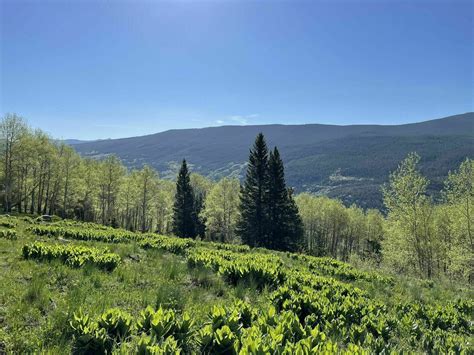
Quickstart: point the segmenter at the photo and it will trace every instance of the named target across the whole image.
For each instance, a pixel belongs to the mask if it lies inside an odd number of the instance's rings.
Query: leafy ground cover
[[[17,353],[45,351],[55,353],[170,353],[271,354],[408,352],[449,353],[472,353],[474,293],[471,287],[451,283],[443,284],[382,274],[371,270],[362,270],[332,259],[254,249],[244,246],[202,242],[153,234],[138,234],[97,225],[66,221],[44,224],[25,218],[1,217],[0,235],[16,235],[0,239],[0,352]],[[106,268],[83,255],[106,256],[114,261],[114,267]]]
[[[119,255],[114,253],[110,253],[107,249],[99,249],[92,247],[82,246],[51,244],[40,242],[36,242],[29,244],[25,244],[22,249],[24,259],[34,259],[50,261],[56,259],[72,267],[82,267],[88,264],[95,266],[108,271],[111,271],[117,267],[120,263],[121,259]]]

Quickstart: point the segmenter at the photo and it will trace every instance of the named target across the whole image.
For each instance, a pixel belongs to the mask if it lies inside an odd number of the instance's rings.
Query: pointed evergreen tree
[[[284,178],[284,167],[278,149],[275,147],[273,151],[270,152],[269,159],[269,190],[267,198],[267,203],[269,223],[268,240],[265,247],[272,249],[284,250],[284,246],[285,222],[287,202],[287,190]]]
[[[181,237],[196,238],[195,221],[195,209],[194,196],[190,181],[189,172],[187,167],[186,160],[183,160],[177,179],[175,200],[173,210],[173,231],[177,236]]]
[[[303,234],[302,221],[298,213],[297,207],[292,197],[291,190],[287,189],[284,174],[284,166],[278,150],[275,146],[269,157],[269,187],[267,203],[269,223],[268,232],[268,240],[265,247],[285,251],[295,251],[297,248]]]
[[[285,236],[284,241],[285,250],[290,251],[298,251],[301,247],[303,242],[304,232],[304,227],[303,222],[301,217],[296,203],[293,197],[293,189],[288,187],[288,202],[286,212],[287,212],[286,221],[288,222],[287,227],[287,232]]]
[[[267,205],[269,181],[268,180],[268,151],[263,134],[259,133],[250,152],[245,182],[241,188],[240,217],[237,226],[237,233],[245,244],[252,246],[265,246],[268,239],[267,229],[268,229]]]

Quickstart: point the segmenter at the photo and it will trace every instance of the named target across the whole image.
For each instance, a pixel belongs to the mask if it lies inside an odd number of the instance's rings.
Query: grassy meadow
[[[326,352],[331,353],[413,352],[444,353],[472,353],[474,291],[468,287],[446,282],[436,283],[362,270],[332,259],[254,249],[243,246],[201,242],[149,234],[137,234],[98,225],[71,221],[39,222],[28,217],[5,217],[1,218],[0,251],[0,353],[29,353],[36,352],[59,353],[220,353],[224,354],[276,353],[280,354]],[[89,250],[118,255],[118,262],[107,270],[97,266],[97,259],[87,257]],[[73,250],[75,254],[65,254],[64,250]],[[57,249],[39,249],[47,245]],[[31,246],[26,256],[25,245]]]

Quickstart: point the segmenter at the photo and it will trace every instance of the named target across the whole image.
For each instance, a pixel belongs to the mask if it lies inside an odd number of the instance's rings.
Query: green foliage
[[[416,270],[423,276],[431,277],[433,273],[432,269],[433,245],[432,241],[433,235],[431,231],[432,225],[432,204],[426,193],[428,180],[422,176],[417,167],[420,157],[416,154],[410,154],[390,176],[390,184],[383,189],[384,197],[384,202],[388,210],[388,227],[391,232],[385,240],[383,246],[387,255],[386,262],[398,270]]]
[[[472,163],[468,159],[461,166],[459,172],[450,174],[444,192],[446,204],[435,206],[427,195],[426,190],[429,182],[419,171],[417,165],[420,157],[415,154],[410,154],[390,177],[390,183],[384,189],[384,200],[388,210],[388,216],[386,224],[387,235],[382,243],[384,262],[396,271],[406,273],[411,272],[427,278],[431,278],[441,273],[460,276],[468,280],[473,276],[473,246],[470,229],[472,214],[470,206],[474,200],[472,185],[473,176]]]
[[[347,261],[353,256],[357,256],[366,261],[379,264],[381,260],[381,243],[384,237],[384,219],[381,213],[374,210],[365,211],[355,206],[345,207],[341,201],[331,199],[327,197],[307,194],[300,194],[295,198],[304,226],[304,237],[303,250],[312,255],[319,256],[329,256]]]
[[[237,231],[243,242],[253,247],[263,247],[276,250],[295,251],[300,248],[303,231],[302,221],[299,215],[297,206],[293,199],[291,190],[287,189],[284,176],[284,168],[277,147],[269,154],[263,134],[259,133],[256,138],[254,145],[250,153],[245,182],[241,189],[240,208],[240,217],[237,224]]]
[[[327,282],[312,284],[319,287],[323,296],[318,296],[308,288],[298,290],[285,286],[275,292],[271,300],[276,306],[260,309],[255,309],[247,303],[239,301],[227,307],[214,306],[209,313],[206,320],[196,328],[187,314],[179,316],[172,310],[159,309],[155,312],[149,309],[142,313],[133,332],[139,337],[137,348],[138,353],[148,354],[168,346],[170,351],[197,351],[201,353],[240,354],[254,354],[269,353],[284,354],[324,352],[334,353],[339,352],[338,342],[345,344],[341,352],[354,353],[411,351],[415,349],[428,352],[436,352],[463,353],[469,351],[471,326],[467,314],[460,311],[463,307],[468,313],[474,307],[472,302],[449,304],[447,308],[422,306],[418,304],[400,304],[397,308],[390,310],[342,284],[325,280]],[[102,334],[108,329],[99,324],[91,326],[87,320],[87,327],[79,327],[76,320],[87,317],[75,315],[75,322],[71,323],[76,332],[76,340],[91,333],[90,328],[96,333]],[[400,337],[406,340],[402,343],[397,342]],[[142,327],[144,319],[148,326]],[[112,338],[114,343],[117,344],[117,338]],[[117,311],[108,310],[105,314]]]
[[[12,218],[7,215],[8,216],[1,216],[0,219],[0,227],[4,227],[10,229],[16,228],[17,224],[17,222]]]
[[[269,156],[268,167],[268,173],[269,181],[268,186],[267,207],[267,211],[269,219],[268,232],[268,241],[266,247],[273,249],[287,251],[295,251],[300,249],[303,233],[303,224],[296,205],[292,196],[292,192],[287,189],[284,176],[284,167],[278,150],[276,146]]]
[[[235,242],[237,238],[235,234],[235,230],[238,217],[238,209],[240,184],[237,179],[233,179],[223,178],[212,187],[206,197],[204,204],[204,208],[200,216],[205,220],[206,232],[206,238],[211,240],[230,243]]]
[[[103,270],[110,271],[114,269],[120,264],[121,260],[119,255],[112,253],[105,249],[99,249],[91,247],[68,245],[52,244],[48,244],[40,242],[36,242],[29,244],[25,244],[22,249],[23,257],[26,259],[33,259],[50,261],[56,259],[72,267],[81,267],[88,264],[96,266]]]
[[[190,185],[192,190],[193,198],[193,215],[196,236],[204,237],[206,232],[205,217],[201,212],[203,211],[205,201],[213,183],[207,178],[201,175],[195,173],[190,175]]]
[[[142,334],[142,338],[140,338],[140,341],[136,350],[137,353],[141,355],[177,355],[181,354],[181,350],[177,342],[173,337],[169,337],[159,344],[154,344],[150,337],[144,336]]]
[[[7,324],[13,335],[0,333],[7,341],[7,348],[22,352],[33,352],[48,348],[63,353],[66,346],[75,353],[224,353],[235,354],[266,353],[285,354],[334,353],[469,353],[472,349],[472,318],[474,303],[468,292],[459,287],[439,295],[434,281],[418,283],[410,292],[425,294],[409,298],[399,277],[358,269],[351,265],[331,258],[279,252],[230,244],[210,243],[147,233],[134,233],[70,221],[26,230],[18,219],[20,242],[0,239],[0,243],[11,249],[14,243],[28,242],[24,248],[25,257],[61,261],[48,264],[27,262],[17,257],[1,260],[17,265],[20,285],[30,272],[35,274],[17,305],[8,290],[16,285],[12,282],[0,290],[0,300],[8,300]],[[103,273],[95,267],[94,257],[115,254],[89,246],[106,241],[111,249],[124,257],[115,273]],[[41,321],[36,338],[28,333],[23,340],[18,339],[19,329]],[[56,238],[68,238],[67,244],[28,243],[31,238]],[[204,286],[193,281],[193,267],[211,280]],[[77,266],[91,264],[82,271],[66,267],[62,264]],[[68,260],[85,256],[92,259],[82,263]],[[22,317],[24,310],[28,310],[23,319],[12,322],[12,317]],[[0,275],[0,281],[15,271],[11,270]],[[46,279],[36,272],[43,269]],[[96,299],[88,296],[96,291]],[[195,297],[200,291],[204,298]]]
[[[197,229],[196,219],[194,195],[192,187],[190,183],[190,178],[186,162],[187,161],[183,160],[177,179],[175,200],[173,210],[173,232],[180,237],[195,238],[197,234],[196,227]]]
[[[441,240],[446,241],[444,244],[444,266],[450,276],[456,276],[472,282],[474,279],[474,245],[473,226],[474,222],[473,218],[474,196],[474,160],[470,159],[466,159],[460,166],[458,170],[450,173],[445,183],[445,187],[443,191],[445,206],[438,209],[438,220],[437,231]]]
[[[268,170],[268,149],[263,134],[260,133],[256,138],[254,145],[250,153],[246,176],[243,187],[241,188],[240,207],[240,218],[237,224],[237,232],[244,243],[253,247],[258,246],[264,246],[268,244],[268,228],[269,224],[266,206],[267,202],[269,185]]]
[[[124,312],[119,309],[109,309],[102,315],[98,321],[98,327],[104,329],[107,333],[110,338],[120,341],[128,336],[131,330],[132,324],[132,319],[130,315]]]
[[[378,282],[392,284],[394,281],[392,277],[385,277],[375,272],[365,272],[358,270],[349,264],[327,257],[318,258],[301,254],[294,256],[307,263],[308,269],[318,274],[330,276],[345,281],[365,280],[373,282]]]
[[[74,313],[73,318],[70,323],[72,329],[74,334],[74,340],[73,353],[76,354],[105,353],[111,350],[112,343],[108,337],[107,332],[104,328],[99,328],[98,322],[91,321],[90,317],[80,310],[76,313]]]
[[[178,238],[168,237],[156,235],[151,235],[141,240],[138,244],[142,247],[146,249],[151,248],[160,249],[177,254],[184,254],[191,247],[195,245],[195,241],[191,239],[185,238]]]
[[[184,254],[188,248],[195,245],[195,241],[191,239],[168,237],[157,234],[149,233],[144,234],[140,233],[135,233],[119,229],[106,229],[106,230],[91,228],[85,228],[54,226],[49,226],[35,225],[27,229],[38,236],[59,237],[70,239],[89,241],[96,241],[108,243],[126,243],[137,242],[140,247],[147,249],[162,249],[177,254]]]
[[[10,239],[12,240],[17,238],[17,234],[16,230],[12,229],[3,229],[1,230],[0,231],[0,238]]]
[[[28,230],[38,236],[59,237],[70,239],[89,241],[97,241],[109,243],[126,243],[134,241],[138,241],[144,239],[144,234],[135,233],[119,229],[108,229],[96,228],[93,224],[90,228],[88,224],[79,226],[69,226],[62,224],[60,225],[35,225],[28,228]]]
[[[127,313],[116,308],[107,310],[94,321],[80,310],[74,314],[71,323],[74,333],[74,349],[78,352],[94,351],[100,353],[108,351],[122,343],[129,341],[134,337],[138,339],[135,351],[140,354],[162,354],[179,353],[183,350],[190,350],[194,341],[194,334],[193,322],[187,313],[180,315],[176,314],[173,310],[160,308],[155,312],[152,307],[148,307],[140,313],[136,321]]]
[[[260,287],[267,285],[276,285],[282,280],[283,274],[281,270],[282,264],[281,259],[272,255],[242,254],[230,251],[220,250],[210,250],[206,248],[193,248],[187,256],[188,265],[192,267],[204,267],[209,268],[217,272],[221,275],[229,282],[234,285],[241,281],[246,281],[255,283]]]
[[[212,248],[220,250],[225,250],[244,253],[249,251],[250,253],[251,249],[248,245],[232,244],[223,243],[209,242],[203,242],[205,243],[201,243],[198,245],[205,246],[208,248]]]

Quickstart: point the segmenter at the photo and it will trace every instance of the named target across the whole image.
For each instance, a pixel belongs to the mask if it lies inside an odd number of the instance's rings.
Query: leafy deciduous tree
[[[389,233],[384,243],[385,260],[401,270],[411,268],[425,276],[432,277],[433,273],[433,250],[432,246],[433,230],[433,210],[430,198],[425,194],[429,182],[419,171],[417,166],[420,158],[416,153],[411,153],[399,166],[397,170],[391,174],[389,184],[383,188],[384,202],[388,212]]]
[[[205,205],[201,214],[205,222],[207,237],[211,240],[231,243],[236,241],[235,229],[238,216],[239,198],[239,193],[240,185],[237,179],[222,178],[217,184],[215,184],[209,192],[205,201]]]

